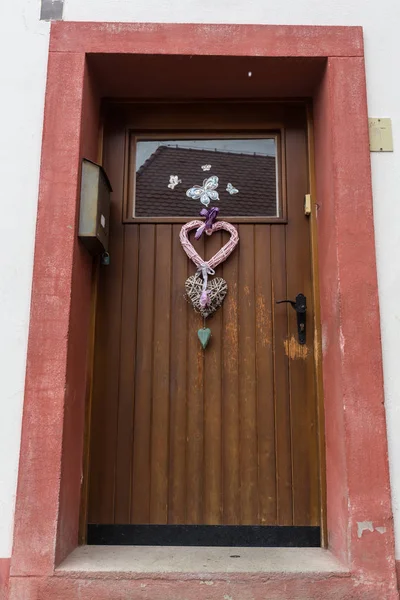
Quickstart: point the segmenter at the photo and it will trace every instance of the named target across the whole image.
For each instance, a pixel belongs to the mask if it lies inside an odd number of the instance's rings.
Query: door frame
[[[328,549],[350,569],[347,586],[362,598],[371,592],[393,600],[397,593],[384,405],[378,293],[375,256],[364,56],[361,27],[334,27],[229,25],[62,23],[52,24],[48,69],[25,395],[11,571],[11,599],[22,597],[22,590],[29,590],[32,598],[44,581],[52,580],[56,566],[77,546],[91,303],[92,261],[76,240],[81,157],[97,160],[101,97],[114,85],[115,95],[123,94],[124,78],[112,77],[105,83],[99,64],[110,74],[110,64],[146,56],[215,58],[236,61],[253,58],[278,69],[280,76],[266,82],[265,96],[313,98],[315,155],[315,199],[319,208],[313,219],[319,246],[318,266],[322,329],[320,351],[322,355],[326,442]],[[326,580],[324,598],[333,598],[336,582]],[[197,590],[197,597],[206,598],[209,590]],[[91,593],[89,584],[82,593],[82,600]],[[297,69],[308,77],[292,77]],[[124,91],[133,93],[131,80]]]

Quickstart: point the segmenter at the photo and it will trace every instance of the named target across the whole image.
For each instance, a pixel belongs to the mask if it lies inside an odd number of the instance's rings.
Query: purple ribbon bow
[[[204,231],[208,232],[212,232],[212,227],[218,215],[219,209],[218,207],[214,207],[210,209],[201,209],[200,215],[206,219],[204,225],[200,226],[197,230],[195,234],[195,238],[196,240],[200,238]]]

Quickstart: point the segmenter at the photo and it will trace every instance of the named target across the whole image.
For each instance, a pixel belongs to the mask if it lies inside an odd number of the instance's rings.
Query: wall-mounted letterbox
[[[112,190],[109,180],[103,168],[95,163],[87,159],[83,159],[82,166],[79,229],[78,234],[79,238],[92,255],[97,255],[108,251],[109,229],[110,199],[110,194]]]

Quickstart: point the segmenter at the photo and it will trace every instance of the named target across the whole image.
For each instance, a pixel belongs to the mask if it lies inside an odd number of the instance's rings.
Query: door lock
[[[300,345],[304,345],[306,342],[306,297],[301,293],[296,296],[295,301],[291,300],[285,300],[277,301],[276,304],[285,303],[289,303],[296,312],[297,314],[298,340]]]

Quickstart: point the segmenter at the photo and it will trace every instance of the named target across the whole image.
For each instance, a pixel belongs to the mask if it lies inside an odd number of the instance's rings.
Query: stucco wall
[[[273,3],[262,0],[154,0],[64,0],[64,20],[300,24],[337,25],[363,25],[365,38],[369,110],[370,116],[390,116],[393,121],[395,153],[391,154],[372,154],[372,161],[379,284],[381,304],[384,368],[392,486],[397,536],[397,557],[400,558],[400,437],[397,433],[400,429],[400,370],[398,366],[397,340],[400,336],[400,310],[395,302],[400,295],[400,271],[396,259],[400,249],[400,203],[397,199],[400,189],[400,170],[395,163],[400,123],[399,85],[397,77],[400,48],[397,30],[400,23],[400,3],[396,0],[383,0],[379,3],[371,0],[283,0]],[[15,0],[0,6],[0,47],[2,51],[1,139],[2,218],[0,224],[3,246],[0,256],[0,356],[2,391],[0,398],[0,558],[11,554],[12,528],[20,435],[31,278],[44,93],[46,72],[49,25],[39,21],[40,3],[36,0]]]
[[[39,173],[42,124],[49,34],[49,24],[39,21],[39,2],[35,0],[13,0],[13,2],[0,2],[0,178],[1,184],[0,201],[1,207],[0,230],[1,247],[0,256],[0,483],[0,558],[10,556],[11,551],[13,518],[20,440],[32,271]]]

